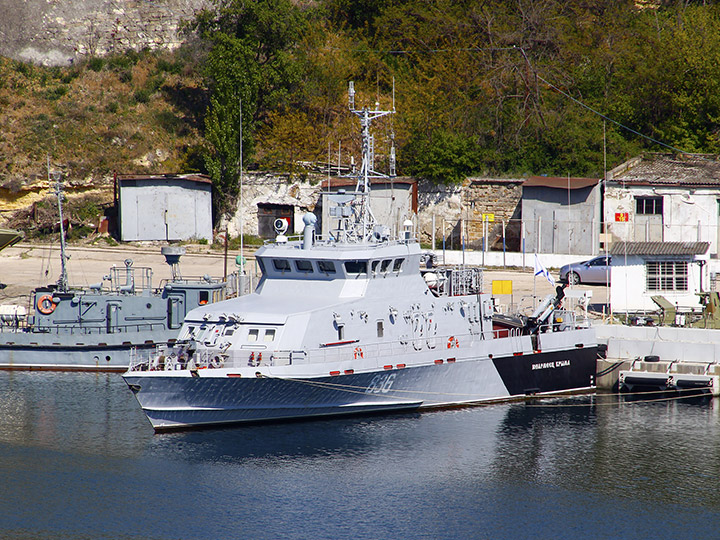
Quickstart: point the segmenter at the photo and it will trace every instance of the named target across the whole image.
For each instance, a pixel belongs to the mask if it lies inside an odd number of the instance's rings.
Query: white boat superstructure
[[[254,294],[196,308],[187,315],[175,344],[136,358],[123,376],[156,430],[220,424],[426,408],[497,401],[531,395],[583,390],[593,387],[597,347],[593,329],[583,321],[576,321],[574,312],[561,310],[562,288],[529,318],[500,317],[494,311],[491,296],[482,292],[482,271],[477,268],[435,268],[412,236],[412,222],[406,222],[400,239],[390,239],[389,228],[376,225],[367,209],[371,160],[364,158],[357,191],[334,195],[337,226],[331,238],[323,239],[315,236],[316,216],[307,213],[302,238],[290,241],[279,224],[277,240],[257,250],[256,259],[263,276]]]

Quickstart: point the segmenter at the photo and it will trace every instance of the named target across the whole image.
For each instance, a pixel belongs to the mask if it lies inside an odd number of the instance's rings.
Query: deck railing
[[[367,344],[356,342],[299,350],[239,349],[189,351],[186,344],[182,343],[161,347],[149,354],[145,352],[135,354],[130,366],[130,371],[229,368],[268,367],[304,364],[308,363],[319,364],[347,361],[350,367],[353,361],[374,359],[377,368],[406,367],[395,360],[409,354],[435,350],[437,358],[431,358],[434,363],[453,361],[467,353],[471,343],[484,340],[513,340],[508,350],[515,352],[525,352],[532,349],[534,339],[522,328],[508,328],[489,331],[485,335],[468,333],[451,335],[425,336]],[[563,314],[563,319],[540,327],[538,333],[558,332],[585,325],[585,321],[577,321],[574,312],[558,312]]]

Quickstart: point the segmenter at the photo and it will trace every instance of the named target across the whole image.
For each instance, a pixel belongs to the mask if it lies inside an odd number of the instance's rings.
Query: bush
[[[53,100],[57,100],[64,96],[68,93],[68,86],[58,86],[53,88],[46,90],[44,95],[46,99],[53,101]]]
[[[88,60],[87,67],[91,70],[97,72],[101,71],[104,67],[105,61],[103,58],[97,57],[93,57]]]
[[[138,103],[145,103],[149,102],[150,96],[152,95],[152,91],[147,88],[143,88],[134,92],[133,96],[134,100]]]

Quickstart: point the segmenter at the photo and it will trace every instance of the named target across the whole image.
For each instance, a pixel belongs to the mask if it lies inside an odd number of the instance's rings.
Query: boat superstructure
[[[306,213],[302,238],[290,239],[279,222],[275,242],[258,249],[255,259],[263,275],[255,293],[194,309],[187,315],[175,343],[148,354],[139,354],[123,376],[156,430],[228,423],[292,419],[320,416],[419,409],[489,402],[593,387],[597,349],[593,328],[561,308],[563,290],[548,298],[531,317],[513,318],[496,315],[490,295],[482,293],[482,272],[479,268],[434,266],[412,235],[412,221],[405,221],[400,238],[390,238],[390,228],[376,224],[369,209],[369,177],[374,174],[368,132],[369,120],[385,111],[355,111],[363,125],[363,160],[355,192],[333,194],[335,225],[330,239],[315,236],[316,216]]]
[[[151,348],[175,339],[185,317],[191,309],[226,298],[226,283],[208,276],[185,278],[180,274],[179,261],[186,249],[180,246],[167,246],[160,249],[171,269],[171,279],[163,281],[157,288],[152,285],[152,268],[134,266],[132,259],[125,259],[123,266],[113,266],[100,283],[86,287],[71,287],[68,282],[64,236],[61,229],[61,249],[62,271],[57,283],[47,287],[36,288],[31,294],[28,305],[0,305],[0,369],[29,369],[125,371],[129,364],[131,350]],[[62,208],[61,184],[58,177],[57,189],[60,212]]]

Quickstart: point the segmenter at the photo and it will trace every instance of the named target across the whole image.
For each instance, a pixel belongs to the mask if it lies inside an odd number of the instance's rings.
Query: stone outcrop
[[[3,0],[2,15],[0,19],[0,55],[44,65],[67,65],[86,56],[102,56],[118,51],[152,49],[175,49],[183,42],[177,28],[182,21],[190,19],[200,9],[208,4],[208,0]]]

